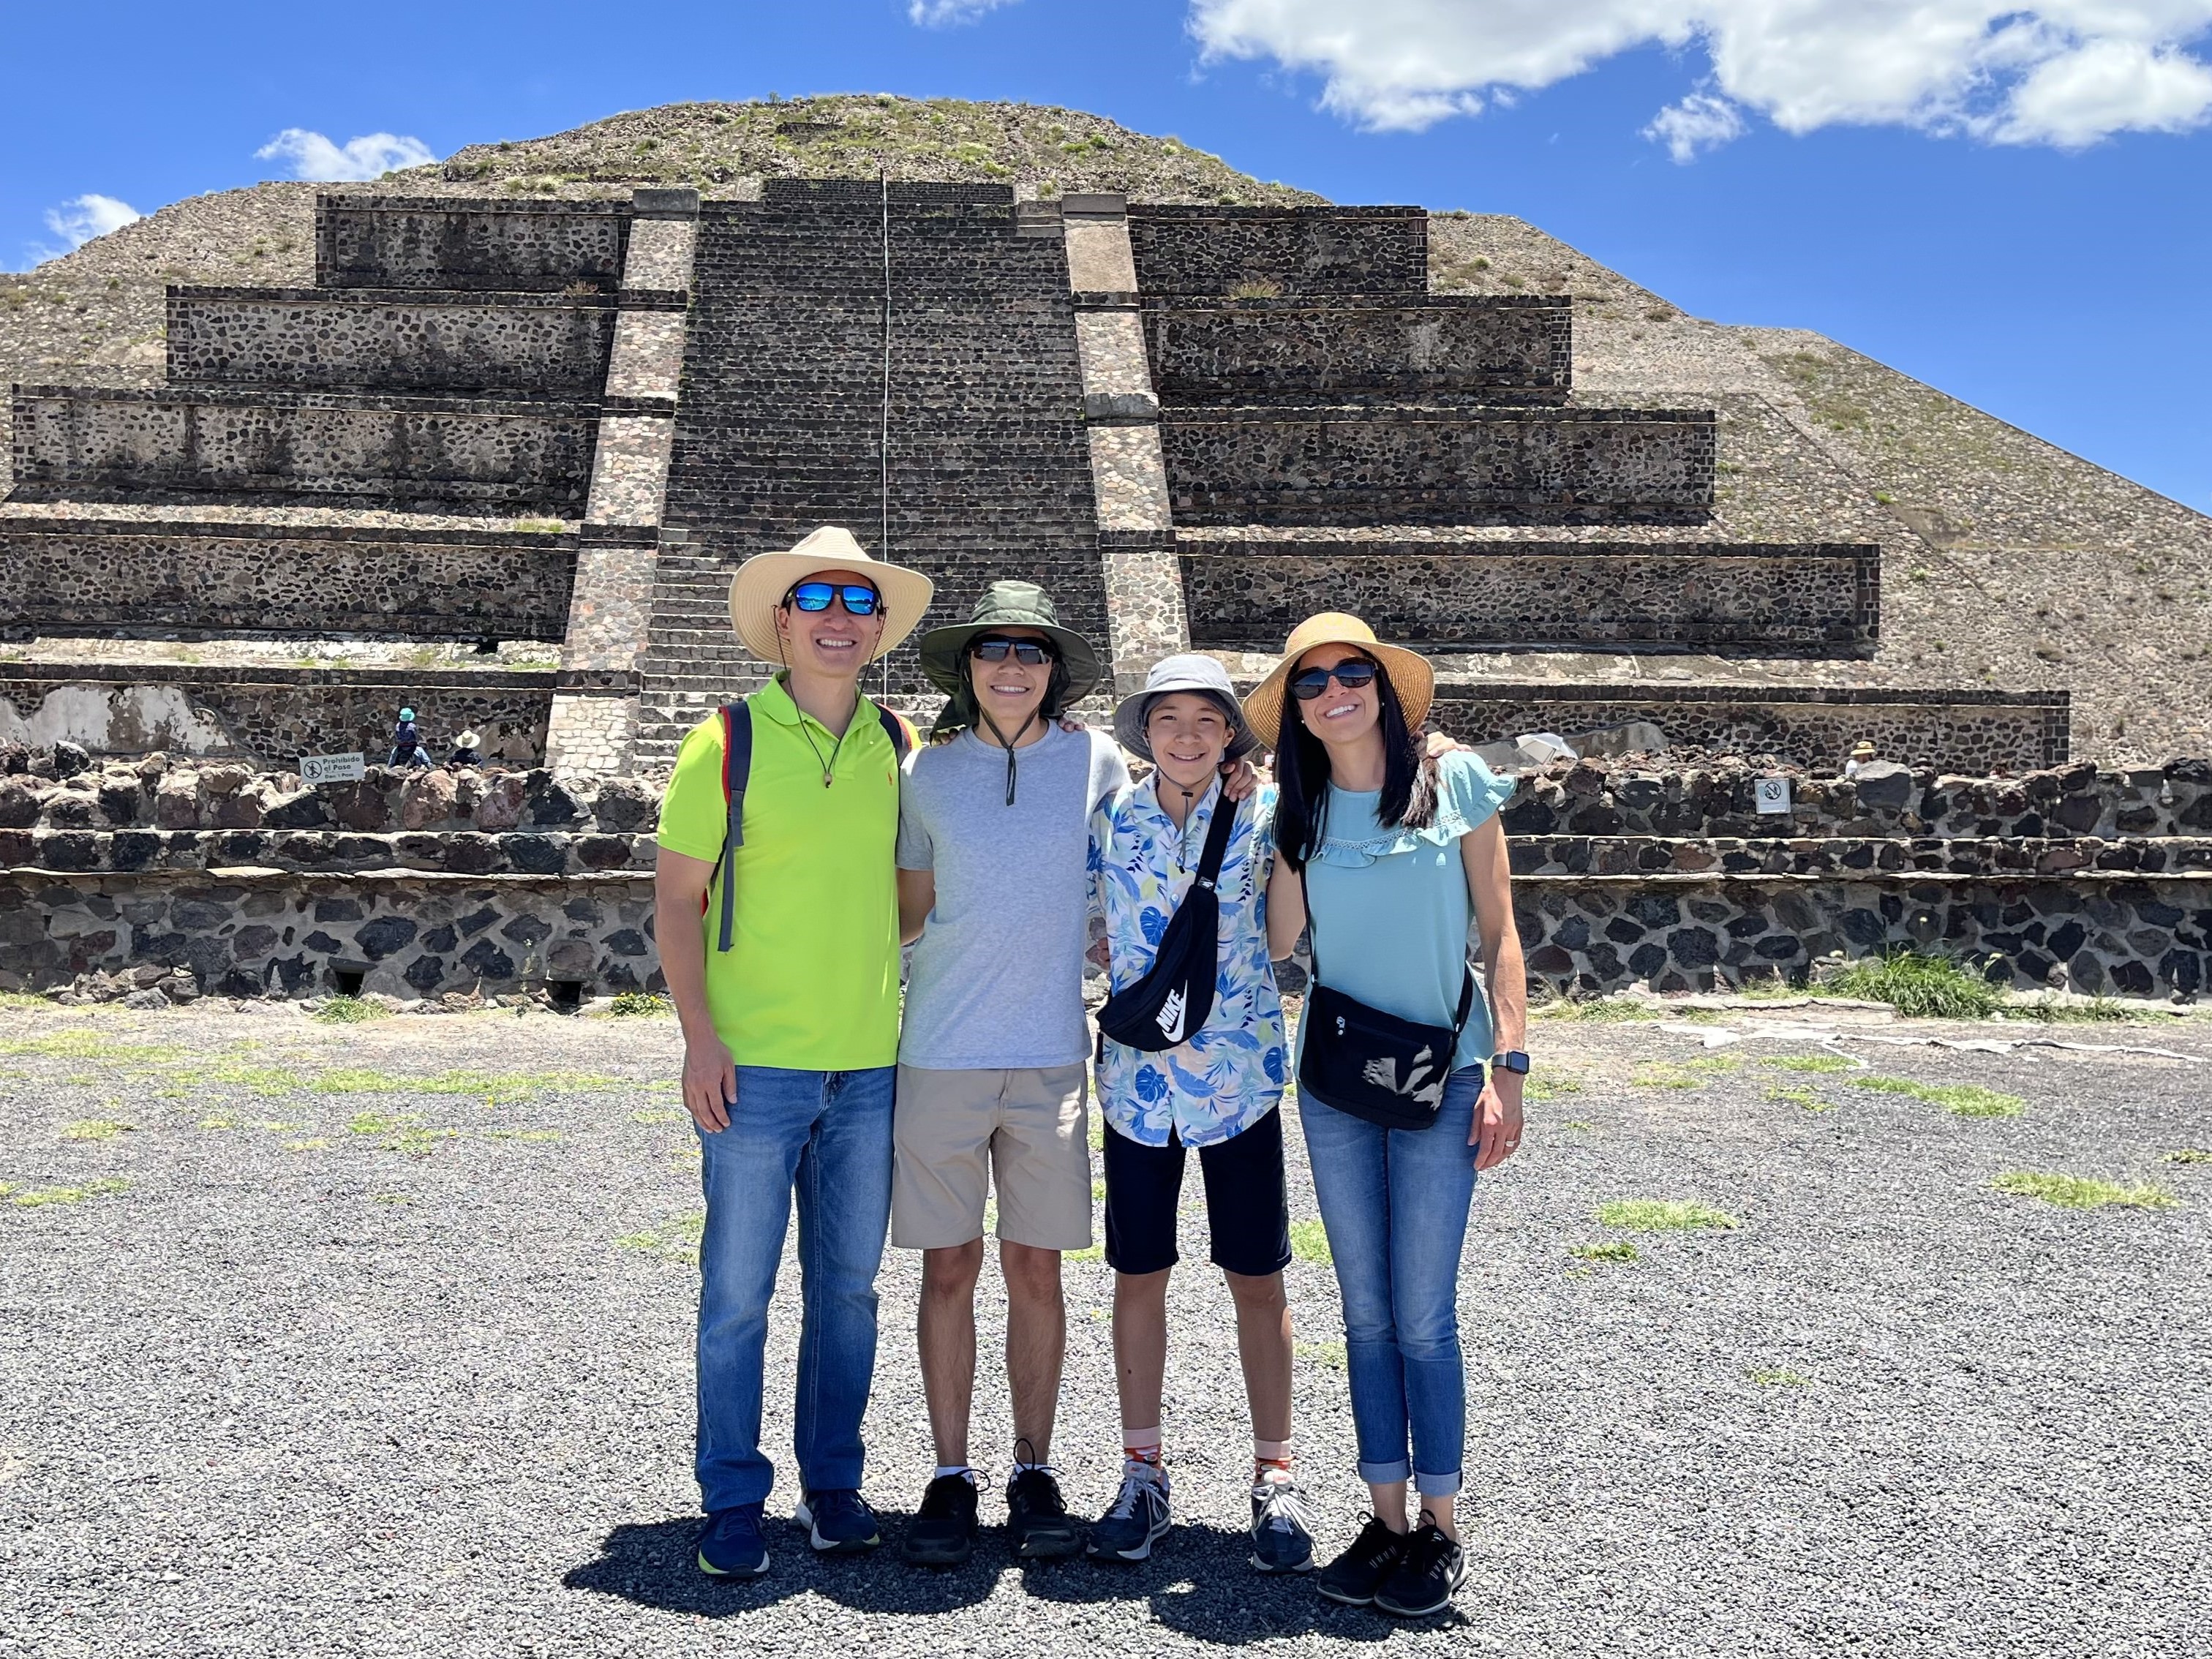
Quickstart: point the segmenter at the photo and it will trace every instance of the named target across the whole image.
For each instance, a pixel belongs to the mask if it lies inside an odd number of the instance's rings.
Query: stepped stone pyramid
[[[0,570],[16,600],[1,624],[0,741],[73,739],[112,754],[166,749],[289,766],[305,753],[381,749],[398,706],[413,703],[434,743],[474,725],[495,758],[577,771],[660,770],[693,722],[772,672],[735,645],[722,608],[730,570],[829,521],[938,580],[937,621],[958,617],[992,576],[1038,580],[1109,653],[1121,689],[1170,650],[1213,651],[1247,684],[1308,611],[1350,608],[1437,661],[1440,725],[1471,740],[1652,720],[1673,744],[1835,768],[1861,737],[1887,757],[1961,772],[2026,771],[2088,750],[2195,743],[2207,716],[2172,629],[2107,628],[2076,597],[2100,580],[2104,607],[2193,602],[2191,549],[2212,550],[2203,519],[1950,404],[1945,429],[1905,406],[1932,393],[1813,337],[1698,323],[1515,220],[1322,204],[1242,178],[1185,149],[1085,118],[1085,151],[1151,147],[1172,192],[1241,194],[1238,205],[981,179],[730,175],[631,188],[519,177],[483,195],[489,150],[374,189],[237,192],[266,226],[313,209],[312,265],[266,287],[173,283],[160,301],[157,367],[62,349],[14,391]],[[924,118],[887,100],[773,111],[775,144],[829,146],[864,120]],[[936,708],[908,647],[868,686],[914,714]],[[618,118],[580,154],[627,167],[629,123],[694,121],[679,110]],[[2066,515],[2021,495],[2051,459],[2069,468]],[[191,202],[105,240],[128,247],[213,210]],[[2117,674],[2075,679],[2067,651],[2096,641]],[[46,297],[86,315],[116,302],[56,280]],[[1014,123],[1073,113],[945,105]]]

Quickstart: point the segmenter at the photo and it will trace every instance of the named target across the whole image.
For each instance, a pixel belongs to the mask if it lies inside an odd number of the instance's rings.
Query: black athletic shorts
[[[1282,1270],[1291,1261],[1281,1115],[1275,1109],[1230,1139],[1198,1148],[1207,1209],[1212,1263],[1228,1272],[1259,1278]],[[1164,1147],[1144,1146],[1108,1125],[1104,1138],[1106,1260],[1115,1271],[1133,1275],[1158,1272],[1176,1264],[1177,1219],[1187,1148],[1175,1137]]]

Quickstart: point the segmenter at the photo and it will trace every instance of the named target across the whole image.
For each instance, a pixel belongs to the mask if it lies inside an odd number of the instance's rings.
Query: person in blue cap
[[[404,707],[399,711],[398,719],[393,732],[389,765],[395,768],[404,767],[429,769],[433,763],[428,750],[422,741],[416,722],[416,711],[410,707]]]

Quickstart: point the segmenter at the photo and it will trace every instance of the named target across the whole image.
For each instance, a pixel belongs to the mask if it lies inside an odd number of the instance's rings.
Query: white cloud
[[[425,165],[439,159],[417,138],[382,132],[355,137],[341,147],[319,132],[289,127],[255,153],[258,159],[285,161],[290,164],[294,179],[319,181],[372,181],[388,171]]]
[[[1643,132],[1644,137],[1666,143],[1674,160],[1680,165],[1692,161],[1703,150],[1718,148],[1740,136],[1746,130],[1740,111],[1726,100],[1705,93],[1692,93],[1675,104],[1662,109]]]
[[[88,193],[47,210],[44,216],[49,232],[62,240],[65,246],[58,250],[41,250],[45,257],[55,257],[75,248],[94,238],[113,231],[145,216],[120,199],[96,193]]]
[[[1996,142],[2079,147],[2121,131],[2182,131],[2212,118],[2212,68],[2187,50],[2212,27],[2212,0],[1192,0],[1190,29],[1209,58],[1262,58],[1324,76],[1322,106],[1368,129],[1419,130],[1450,116],[1474,113],[1513,89],[1542,88],[1638,47],[1703,48],[1714,86],[1661,112],[1644,131],[1680,158],[1741,131],[1743,110],[1756,111],[1792,133],[1838,123],[1900,125],[1933,132],[1966,132]]]
[[[942,27],[975,22],[987,14],[1008,4],[1016,3],[1016,0],[909,0],[908,11],[910,21],[921,27]]]

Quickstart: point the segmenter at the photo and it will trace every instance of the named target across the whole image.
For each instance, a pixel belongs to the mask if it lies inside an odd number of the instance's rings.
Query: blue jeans
[[[1362,1480],[1374,1485],[1411,1480],[1423,1496],[1452,1495],[1461,1486],[1466,1425],[1465,1384],[1455,1307],[1458,1269],[1476,1179],[1469,1134],[1485,1076],[1480,1066],[1453,1073],[1436,1121],[1425,1131],[1386,1130],[1301,1094],[1298,1104],[1316,1192],[1343,1303],[1350,1389]]]
[[[831,1073],[740,1066],[727,1128],[701,1135],[706,1217],[701,1247],[702,1284],[697,1348],[697,1478],[708,1512],[768,1498],[775,1469],[759,1449],[768,1318],[795,1188],[798,1204],[802,1310],[793,1442],[801,1481],[809,1492],[860,1487],[865,1455],[860,1433],[878,1343],[875,1279],[885,1243],[890,1195],[895,1067]]]

